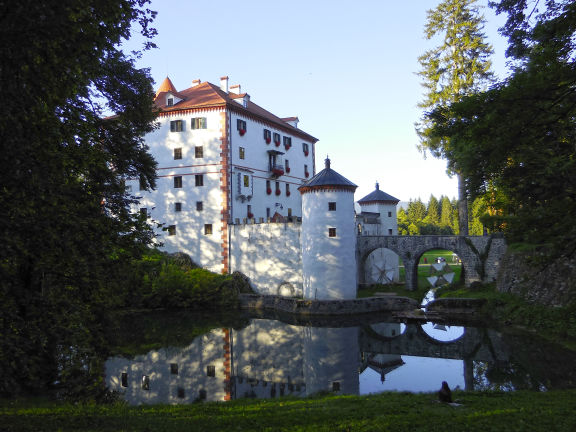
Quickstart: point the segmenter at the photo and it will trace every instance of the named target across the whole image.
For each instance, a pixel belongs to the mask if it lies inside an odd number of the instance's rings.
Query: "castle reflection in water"
[[[403,364],[400,354],[364,354],[359,351],[359,327],[333,328],[296,326],[272,320],[254,319],[248,326],[240,330],[217,329],[196,338],[186,348],[168,348],[150,352],[130,359],[119,357],[109,358],[106,363],[106,380],[109,388],[122,394],[129,404],[154,403],[188,403],[205,400],[222,401],[245,397],[270,398],[288,395],[301,397],[324,391],[340,394],[359,394],[359,372],[366,368],[372,368],[382,375]],[[399,335],[401,323],[385,323],[371,326],[383,337]]]

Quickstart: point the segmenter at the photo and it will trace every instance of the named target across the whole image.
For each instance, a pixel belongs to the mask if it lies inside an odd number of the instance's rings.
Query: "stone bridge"
[[[359,344],[361,351],[366,352],[384,354],[394,354],[423,357],[474,360],[492,362],[509,360],[509,353],[504,349],[504,345],[501,340],[501,335],[496,331],[482,328],[464,327],[464,333],[458,338],[451,341],[439,341],[428,335],[419,323],[407,323],[404,332],[398,335],[389,337],[380,335],[377,331],[368,326],[361,327],[359,338]]]
[[[396,253],[404,263],[406,290],[416,290],[418,281],[418,264],[421,257],[425,252],[434,249],[444,249],[449,250],[457,254],[461,261],[464,272],[464,282],[467,287],[474,281],[491,282],[495,280],[498,272],[500,261],[506,250],[506,242],[502,236],[460,236],[438,235],[408,236],[382,236],[358,235],[357,241],[358,280],[360,284],[364,283],[366,258],[374,251],[381,248],[389,249]]]

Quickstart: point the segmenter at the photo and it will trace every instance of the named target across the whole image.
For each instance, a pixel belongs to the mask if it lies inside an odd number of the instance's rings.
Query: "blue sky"
[[[299,127],[319,139],[316,148],[316,167],[321,170],[326,154],[330,157],[334,169],[358,185],[355,197],[356,201],[371,192],[377,180],[381,189],[403,201],[420,197],[425,203],[431,194],[457,197],[456,180],[446,176],[446,161],[423,156],[417,149],[418,139],[413,126],[422,114],[417,105],[423,96],[419,77],[415,74],[419,70],[418,55],[437,44],[425,40],[423,33],[427,10],[434,8],[440,0],[359,0],[355,2],[336,0],[294,0],[288,3],[269,0],[220,1],[172,0],[153,0],[151,8],[159,13],[154,25],[159,34],[155,41],[159,48],[146,53],[137,63],[138,67],[149,67],[157,86],[168,75],[178,90],[189,88],[193,79],[218,83],[221,76],[230,76],[230,85],[241,84],[243,92],[249,93],[252,101],[280,117],[299,116]],[[494,70],[499,77],[505,74],[505,40],[498,35],[497,28],[502,25],[504,17],[496,17],[488,7],[482,10],[488,21],[485,30],[488,40],[495,47]],[[125,46],[129,49],[139,46],[136,38]],[[484,6],[488,1],[480,0],[479,5]]]

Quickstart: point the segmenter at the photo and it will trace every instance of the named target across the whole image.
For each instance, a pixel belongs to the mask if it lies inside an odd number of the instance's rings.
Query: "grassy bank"
[[[0,413],[2,420],[0,430],[7,431],[221,431],[444,431],[576,431],[576,390],[540,393],[523,391],[511,393],[455,393],[455,398],[463,405],[455,407],[436,402],[435,394],[388,393],[366,396],[329,396],[301,399],[286,398],[270,400],[239,400],[223,403],[209,403],[180,406],[165,405],[130,407],[122,404],[100,405],[83,405],[61,404],[38,401],[2,401]]]

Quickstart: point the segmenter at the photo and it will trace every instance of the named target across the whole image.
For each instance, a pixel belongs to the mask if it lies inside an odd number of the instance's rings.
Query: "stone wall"
[[[240,301],[241,307],[245,309],[268,309],[296,314],[327,315],[345,315],[380,312],[403,311],[416,309],[419,307],[418,302],[410,298],[394,296],[374,297],[351,300],[307,300],[268,295],[240,294]]]
[[[530,254],[523,252],[508,252],[501,261],[501,266],[497,281],[497,291],[516,294],[531,302],[535,302],[550,306],[564,306],[576,300],[576,256],[572,259],[562,259],[546,262],[545,260],[540,264],[530,263]]]

